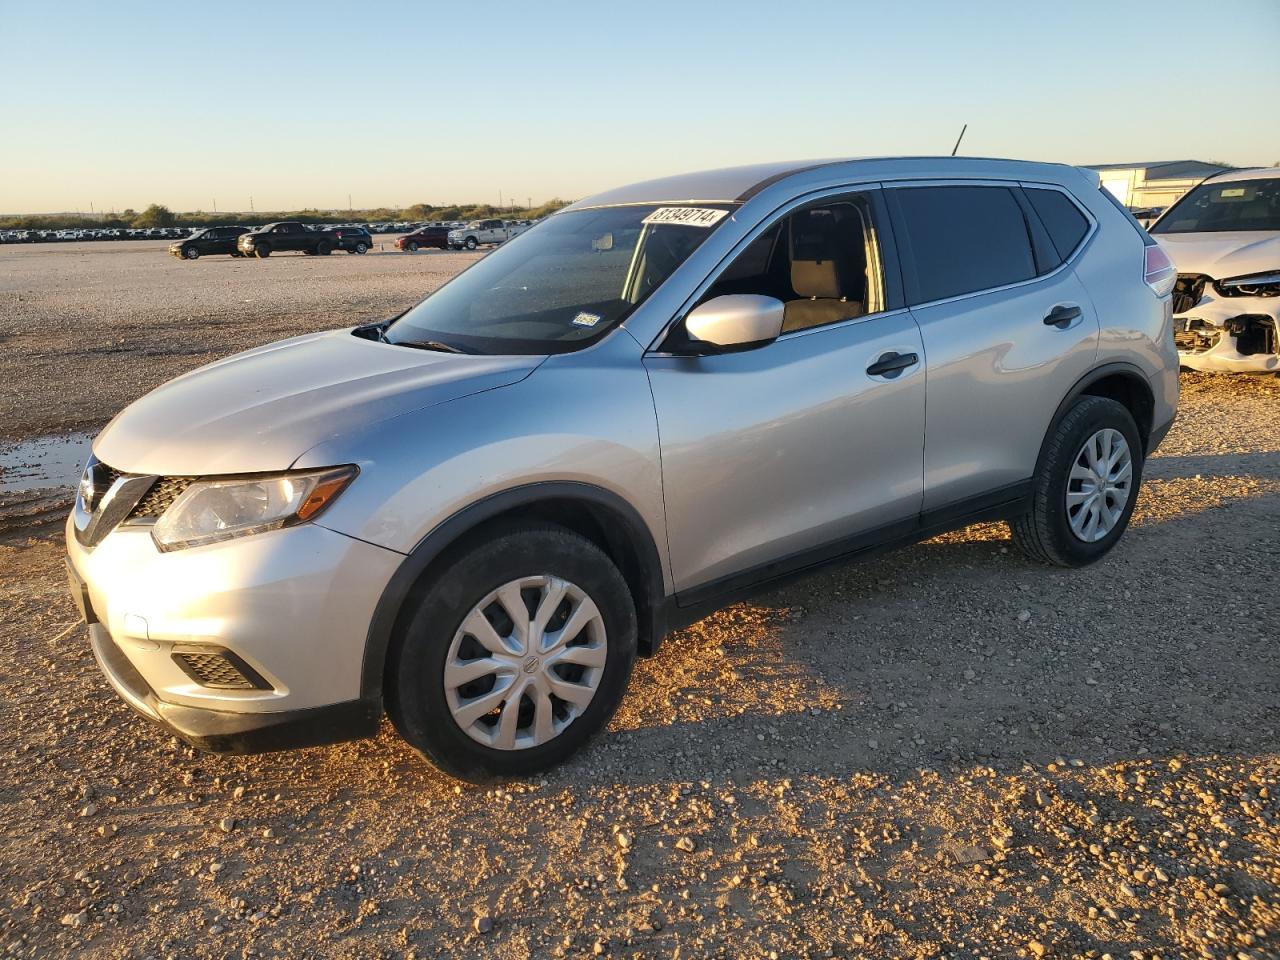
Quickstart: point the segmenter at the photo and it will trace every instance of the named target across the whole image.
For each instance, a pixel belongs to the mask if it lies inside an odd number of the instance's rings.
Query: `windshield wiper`
[[[396,342],[397,345],[448,353],[461,354],[467,354],[473,352],[436,340],[405,340]]]

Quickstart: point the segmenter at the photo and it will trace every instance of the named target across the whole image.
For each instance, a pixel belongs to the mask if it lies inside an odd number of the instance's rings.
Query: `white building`
[[[1086,165],[1086,169],[1090,169],[1099,173],[1102,185],[1130,208],[1166,207],[1205,178],[1233,168],[1219,164],[1193,160]]]

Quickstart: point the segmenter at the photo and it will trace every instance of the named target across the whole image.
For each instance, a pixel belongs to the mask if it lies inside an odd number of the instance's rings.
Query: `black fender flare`
[[[620,521],[622,530],[606,530],[607,535],[625,537],[639,565],[638,582],[630,584],[634,592],[643,591],[636,599],[647,606],[648,612],[637,610],[641,624],[641,649],[654,650],[664,630],[662,615],[665,593],[659,549],[647,525],[633,506],[617,494],[595,485],[576,481],[544,481],[507,489],[466,506],[438,525],[410,551],[391,578],[376,605],[367,635],[361,674],[361,701],[381,703],[387,657],[402,610],[424,572],[448,547],[485,522],[512,511],[550,501],[574,501],[609,512],[611,518]]]

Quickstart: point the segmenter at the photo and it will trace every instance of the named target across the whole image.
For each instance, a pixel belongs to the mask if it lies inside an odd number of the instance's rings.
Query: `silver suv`
[[[162,386],[124,410],[96,439],[67,529],[69,575],[103,673],[132,707],[198,747],[249,752],[373,735],[384,710],[407,741],[444,770],[468,780],[528,774],[567,758],[610,719],[637,655],[654,655],[665,633],[784,578],[979,521],[1009,520],[1016,540],[1038,561],[1076,567],[1104,556],[1125,531],[1146,458],[1172,425],[1178,393],[1169,260],[1089,173],[1066,165],[942,158],[757,165],[646,182],[579,201],[491,254],[391,322],[298,337],[213,363]]]

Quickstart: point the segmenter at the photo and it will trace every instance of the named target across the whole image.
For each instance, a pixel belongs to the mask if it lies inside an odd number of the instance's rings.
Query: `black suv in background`
[[[243,254],[264,258],[274,252],[297,251],[310,255],[327,255],[338,246],[338,239],[334,231],[313,229],[299,222],[276,222],[259,227],[240,236],[237,241],[237,248]]]
[[[237,247],[237,240],[240,235],[249,232],[249,228],[241,226],[208,227],[197,231],[184,239],[171,244],[168,249],[171,254],[181,259],[194,260],[203,255],[218,254],[227,254],[233,256],[242,256]]]
[[[372,247],[372,236],[366,228],[355,226],[342,226],[330,231],[336,236],[336,247],[349,253],[364,254]]]

